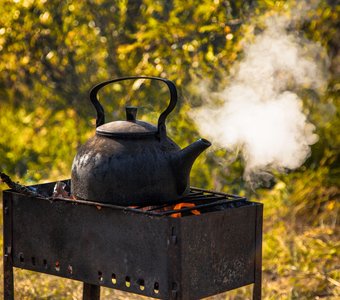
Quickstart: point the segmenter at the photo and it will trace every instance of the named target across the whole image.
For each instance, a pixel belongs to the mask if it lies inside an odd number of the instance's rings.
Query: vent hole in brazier
[[[19,253],[19,260],[22,264],[24,261],[24,257],[23,253]]]
[[[35,257],[31,257],[32,265],[35,265],[36,264],[36,260]]]
[[[145,284],[144,279],[139,279],[138,282],[140,290],[143,291],[145,290]]]
[[[45,259],[43,259],[43,265],[46,270],[47,267],[47,260]]]
[[[154,284],[154,293],[158,294],[159,292],[159,284],[160,283],[156,282]]]
[[[98,271],[98,280],[101,282],[103,282],[104,278],[103,279],[103,275],[101,271]]]
[[[126,276],[125,281],[125,283],[126,287],[130,287],[131,285],[130,277],[128,276]]]
[[[73,274],[73,269],[72,265],[68,265],[68,272],[69,274]]]
[[[116,285],[117,281],[115,273],[112,273],[112,275],[111,280],[114,285],[115,283]]]
[[[55,265],[55,269],[58,273],[60,270],[60,265],[59,261],[56,261]]]

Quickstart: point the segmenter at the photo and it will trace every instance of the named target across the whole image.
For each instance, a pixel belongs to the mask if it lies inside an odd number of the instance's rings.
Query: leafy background
[[[193,122],[189,117],[190,108],[200,106],[202,101],[196,85],[207,78],[215,88],[227,83],[231,65],[242,58],[245,38],[251,41],[256,32],[263,30],[264,19],[275,13],[291,16],[302,1],[295,0],[279,1],[174,0],[170,1],[140,0],[88,0],[84,1],[28,0],[2,0],[0,22],[0,169],[22,183],[29,184],[69,178],[73,158],[79,146],[93,134],[95,115],[88,98],[88,90],[97,83],[112,78],[130,75],[145,75],[166,77],[175,82],[180,92],[180,102],[175,112],[169,116],[168,133],[182,148],[200,136]],[[307,90],[300,90],[308,118],[315,126],[320,139],[312,148],[312,155],[301,168],[286,174],[277,174],[275,182],[270,188],[250,189],[242,178],[244,163],[238,154],[219,150],[200,156],[192,171],[192,185],[244,195],[264,203],[263,299],[340,299],[339,227],[338,222],[339,200],[339,151],[340,147],[339,88],[340,57],[338,52],[340,40],[339,27],[339,6],[336,1],[312,1],[315,5],[306,18],[297,23],[295,28],[305,37],[322,45],[329,55],[329,74],[327,92],[320,97]],[[152,83],[139,91],[126,84],[117,84],[104,90],[101,97],[110,120],[122,119],[125,104],[140,105],[140,118],[155,123],[167,99],[166,90]],[[15,270],[16,299],[81,299],[81,284],[22,270]],[[210,299],[250,299],[251,287],[245,287],[232,292],[215,296]],[[103,299],[141,299],[141,297],[102,288]],[[223,165],[225,155],[237,156],[227,165]],[[0,189],[7,188],[3,183]]]

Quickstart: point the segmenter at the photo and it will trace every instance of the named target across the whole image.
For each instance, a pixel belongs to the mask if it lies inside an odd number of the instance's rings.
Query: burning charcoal
[[[195,204],[193,203],[179,203],[174,206],[174,210],[180,210],[184,208],[191,208],[195,207]],[[180,211],[179,213],[175,213],[170,216],[174,218],[178,218],[182,217],[182,213]],[[198,215],[201,213],[197,210],[193,209],[187,212],[190,212],[191,214]]]
[[[71,198],[66,190],[67,185],[63,182],[58,181],[55,185],[52,197],[55,198],[59,197],[62,198]]]

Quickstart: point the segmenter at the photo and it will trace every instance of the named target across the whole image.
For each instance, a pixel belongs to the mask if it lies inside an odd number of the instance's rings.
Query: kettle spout
[[[181,150],[177,153],[177,157],[176,161],[174,165],[174,169],[177,181],[177,189],[178,195],[183,194],[189,190],[190,184],[190,172],[194,162],[199,155],[206,149],[212,145],[208,140],[204,139],[200,139]]]

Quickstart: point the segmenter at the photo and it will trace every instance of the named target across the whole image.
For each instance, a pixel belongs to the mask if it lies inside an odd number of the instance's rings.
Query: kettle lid
[[[116,121],[104,124],[96,128],[96,133],[102,136],[122,138],[134,138],[150,136],[156,136],[158,132],[157,128],[151,124],[146,122],[136,120],[137,107],[127,106],[126,109],[126,121]]]

